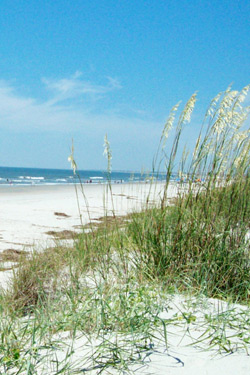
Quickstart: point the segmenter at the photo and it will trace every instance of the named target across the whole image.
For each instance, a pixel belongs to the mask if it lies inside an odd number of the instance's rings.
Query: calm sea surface
[[[4,167],[0,167],[0,185],[47,185],[70,184],[79,182],[79,178],[73,175],[72,170],[52,169],[24,168]],[[111,183],[134,182],[145,181],[153,177],[152,175],[146,174],[126,172],[111,172]],[[107,172],[99,170],[86,170],[82,171],[77,171],[82,183],[107,183]],[[159,175],[154,175],[153,178],[159,180],[164,180],[164,173]]]

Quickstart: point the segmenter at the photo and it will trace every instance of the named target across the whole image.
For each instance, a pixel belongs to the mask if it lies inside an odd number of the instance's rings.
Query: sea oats
[[[210,151],[212,151],[214,147],[212,146],[214,146],[214,142],[211,140],[205,144],[204,147],[204,154],[206,153],[208,154],[212,152]]]
[[[250,90],[250,85],[248,85],[244,87],[238,96],[237,102],[238,101],[240,103],[244,102],[245,99],[247,94],[248,94],[249,88]]]
[[[198,139],[197,139],[195,148],[193,154],[193,158],[196,158],[197,152],[200,146],[201,139],[201,135],[199,135]]]
[[[182,122],[190,122],[191,118],[191,115],[193,111],[196,101],[196,99],[197,93],[194,93],[190,98],[187,103],[183,111]]]
[[[172,129],[175,118],[175,114],[178,109],[180,102],[178,102],[171,110],[168,118],[165,125],[163,130],[162,133],[162,137],[164,140],[163,148],[165,145],[165,143],[168,137],[170,130]]]
[[[217,104],[221,97],[223,93],[221,92],[219,93],[211,100],[210,105],[205,116],[205,118],[208,116],[212,117],[214,114],[215,113]]]
[[[71,164],[71,168],[72,168],[74,174],[75,174],[77,169],[77,165],[74,159],[74,148],[73,139],[72,142],[71,152],[70,157],[69,155],[68,160]]]
[[[234,138],[235,136],[235,140],[237,143],[241,143],[249,136],[249,132],[247,129],[246,131],[236,132]]]
[[[103,148],[104,146],[104,151],[103,153],[106,157],[108,161],[108,164],[107,169],[108,173],[111,173],[111,167],[112,153],[110,148],[110,144],[107,137],[107,133],[104,138],[104,143]]]
[[[249,168],[249,160],[250,156],[249,155],[250,147],[250,143],[249,141],[244,143],[244,139],[243,142],[243,146],[239,155],[236,159],[235,158],[234,164],[237,169],[242,168]]]
[[[213,126],[214,131],[219,135],[225,130],[225,126],[226,124],[222,116],[220,116],[215,122]]]

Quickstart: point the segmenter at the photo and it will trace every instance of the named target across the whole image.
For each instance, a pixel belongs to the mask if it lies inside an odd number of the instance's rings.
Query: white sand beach
[[[79,231],[83,225],[106,214],[111,216],[114,209],[116,215],[124,215],[132,210],[140,210],[143,206],[149,193],[152,200],[158,197],[162,190],[163,185],[160,183],[153,186],[145,183],[139,184],[124,184],[112,184],[113,199],[111,202],[110,193],[107,194],[107,185],[97,184],[88,184],[84,185],[84,198],[80,186],[77,186],[77,194],[75,185],[61,185],[29,186],[25,187],[16,186],[0,187],[0,252],[7,249],[23,249],[28,250],[31,246],[43,247],[51,245],[51,236],[45,233],[49,231],[54,231],[58,232],[64,230]],[[169,192],[170,196],[176,195],[176,188],[172,187]]]
[[[111,215],[114,208],[116,215],[123,215],[133,210],[141,210],[151,190],[150,200],[157,199],[162,192],[163,185],[159,183],[152,186],[145,183],[141,184],[112,184],[113,203],[107,191],[107,186],[99,184],[84,185],[85,200],[78,186],[78,201],[74,186],[50,186],[6,187],[0,189],[0,254],[11,249],[31,251],[35,245],[38,250],[54,244],[54,237],[46,233],[51,231],[58,232],[66,230],[71,231],[80,231],[83,225],[91,220],[95,220],[106,214]],[[232,337],[233,352],[219,352],[215,350],[218,345],[212,345],[210,333],[213,333],[213,324],[208,322],[207,316],[216,317],[222,312],[226,314],[232,313],[232,319],[248,314],[246,307],[229,305],[218,300],[203,300],[200,304],[196,302],[192,304],[191,299],[176,295],[171,300],[166,302],[166,311],[162,313],[161,319],[178,320],[179,324],[171,324],[167,325],[168,339],[168,345],[160,345],[154,347],[151,352],[146,353],[143,366],[131,366],[131,372],[137,374],[170,375],[230,375],[244,375],[250,373],[250,359],[244,347],[237,348],[237,339],[241,330],[240,325],[235,322],[235,331],[233,328],[226,333],[227,337]],[[80,337],[74,344],[76,348],[75,352],[76,362],[79,360],[79,356],[83,355],[88,348],[85,341]],[[7,286],[12,270],[0,271],[0,281],[2,288]],[[171,185],[169,190],[168,197],[174,197],[177,193],[177,186]],[[183,318],[182,311],[196,317],[188,323]],[[197,340],[205,331],[205,338],[198,346]],[[56,353],[57,357],[64,356],[67,350]],[[48,366],[48,374],[54,373],[50,366],[52,362]],[[96,375],[99,370],[88,372]],[[250,340],[248,335],[245,340]],[[218,337],[222,333],[218,331]]]

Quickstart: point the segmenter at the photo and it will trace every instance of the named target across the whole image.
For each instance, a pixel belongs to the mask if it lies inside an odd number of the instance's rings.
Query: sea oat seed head
[[[77,166],[77,165],[74,159],[74,148],[73,139],[72,142],[71,152],[70,157],[69,155],[68,160],[71,164],[71,168],[72,168],[74,174],[76,174]]]
[[[184,109],[183,114],[182,121],[185,122],[190,122],[191,118],[191,115],[193,111],[196,101],[197,93],[194,93],[190,98],[187,103]]]
[[[103,155],[106,156],[106,157],[108,161],[108,165],[107,167],[108,173],[111,173],[111,167],[112,153],[110,148],[110,144],[107,137],[107,134],[105,134],[104,141],[104,150]]]
[[[164,138],[164,141],[166,141],[168,137],[170,130],[172,129],[175,118],[175,112],[177,111],[180,104],[180,102],[178,102],[171,110],[168,118],[165,125],[163,130],[162,133],[162,138]],[[165,146],[165,142],[164,142],[163,147]]]

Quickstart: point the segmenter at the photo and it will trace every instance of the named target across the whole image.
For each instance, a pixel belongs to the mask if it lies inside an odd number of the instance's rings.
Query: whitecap
[[[23,177],[30,180],[44,180],[44,177],[43,176],[39,177],[25,176],[27,177]]]

